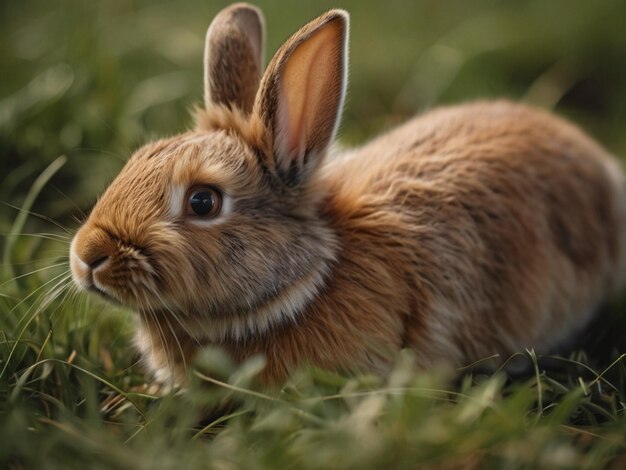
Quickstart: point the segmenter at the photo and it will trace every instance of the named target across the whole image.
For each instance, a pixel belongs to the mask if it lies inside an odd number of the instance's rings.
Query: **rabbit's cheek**
[[[132,304],[150,304],[152,295],[156,290],[154,279],[154,271],[146,257],[132,248],[122,247],[117,254],[93,270],[93,283],[96,288],[125,303]]]

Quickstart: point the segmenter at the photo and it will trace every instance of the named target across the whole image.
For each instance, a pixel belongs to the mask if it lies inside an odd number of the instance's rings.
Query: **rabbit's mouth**
[[[97,294],[101,297],[105,299],[105,300],[118,306],[124,306],[124,304],[103,289],[99,287],[94,284],[92,284],[87,287],[87,290],[93,292]]]
[[[81,229],[73,240],[70,250],[70,264],[74,281],[81,289],[95,293],[106,300],[115,304],[136,308],[156,304],[155,298],[159,298],[156,285],[158,276],[149,256],[143,249],[133,246],[114,237],[104,230],[97,227],[86,230]]]
[[[114,285],[110,283],[108,278],[111,274],[107,273],[104,276],[97,272],[93,272],[88,274],[85,279],[77,281],[82,289],[96,294],[108,302],[123,307],[130,307],[135,309],[139,309],[143,307],[158,307],[161,305],[152,301],[157,295],[151,293],[153,289],[147,289],[145,280],[139,283],[134,279],[130,279],[123,283]]]

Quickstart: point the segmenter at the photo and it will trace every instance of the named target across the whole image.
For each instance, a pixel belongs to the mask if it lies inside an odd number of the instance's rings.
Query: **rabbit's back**
[[[414,293],[414,304],[421,306],[404,322],[404,344],[417,349],[425,363],[451,358],[460,364],[498,352],[505,354],[531,345],[545,352],[557,346],[585,324],[599,304],[621,281],[625,235],[624,185],[618,163],[577,128],[556,117],[529,107],[501,101],[438,109],[413,120],[353,152],[328,163],[324,173],[336,218],[343,231],[364,233],[381,221],[374,237],[363,236],[371,245],[361,249],[379,254]]]

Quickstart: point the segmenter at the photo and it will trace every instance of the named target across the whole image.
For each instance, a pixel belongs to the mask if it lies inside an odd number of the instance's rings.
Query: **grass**
[[[225,2],[184,2],[27,0],[0,5],[0,130],[2,267],[0,271],[0,467],[5,468],[437,468],[624,468],[626,464],[626,336],[625,299],[616,299],[605,308],[571,354],[556,358],[536,358],[532,351],[521,351],[533,373],[512,378],[501,372],[488,375],[475,370],[414,373],[410,351],[402,352],[390,377],[344,377],[317,370],[298,371],[284,389],[270,393],[255,388],[253,378],[263,361],[260,357],[236,369],[219,351],[207,351],[198,359],[190,391],[157,396],[131,348],[134,315],[73,291],[68,282],[67,251],[72,232],[107,182],[112,179],[133,149],[149,138],[178,132],[189,126],[188,109],[200,99],[202,37],[208,21]],[[621,1],[480,1],[360,2],[336,1],[352,13],[351,87],[341,137],[345,144],[357,143],[418,111],[438,104],[500,95],[533,102],[571,117],[618,155],[626,156],[626,38],[622,27],[626,9]],[[268,51],[274,50],[295,28],[334,3],[303,4],[263,2],[268,24]]]

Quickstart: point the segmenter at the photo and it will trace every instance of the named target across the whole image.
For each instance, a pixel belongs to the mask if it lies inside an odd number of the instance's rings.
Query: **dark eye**
[[[192,215],[208,217],[215,217],[220,213],[222,204],[222,196],[219,191],[212,187],[197,187],[191,189],[188,194],[186,205],[186,211],[187,215]]]

